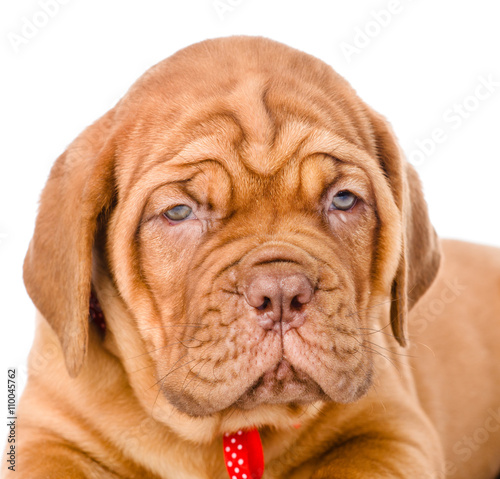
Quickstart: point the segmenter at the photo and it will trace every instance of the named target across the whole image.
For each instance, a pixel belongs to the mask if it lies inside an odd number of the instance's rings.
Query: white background
[[[7,366],[16,366],[24,383],[26,356],[33,338],[34,309],[22,283],[22,262],[32,233],[39,195],[54,160],[83,128],[107,111],[147,68],[185,46],[207,38],[237,34],[264,35],[320,57],[350,81],[363,99],[390,120],[407,155],[418,160],[433,223],[440,235],[500,246],[500,8],[497,0],[357,0],[320,1],[264,0],[139,0],[62,0],[54,7],[55,0],[4,0],[0,13],[2,68],[1,81],[0,222],[0,384],[6,384]],[[442,130],[439,144],[432,148],[430,139],[436,127]],[[492,93],[478,85],[490,77]],[[42,3],[52,4],[51,16],[43,13]],[[359,47],[357,53],[346,54],[347,44]],[[6,403],[6,394],[0,389],[0,404]],[[464,107],[463,118],[452,110]],[[419,155],[418,141],[426,147]],[[35,21],[40,27],[28,27]]]

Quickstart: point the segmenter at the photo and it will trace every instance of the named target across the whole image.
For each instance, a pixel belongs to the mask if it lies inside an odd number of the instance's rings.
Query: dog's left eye
[[[355,205],[357,201],[357,197],[352,192],[345,190],[337,193],[334,197],[331,205],[329,209],[346,211],[350,209]]]
[[[192,210],[189,206],[185,205],[177,205],[164,213],[164,216],[168,219],[172,221],[181,221],[186,219],[192,214]]]

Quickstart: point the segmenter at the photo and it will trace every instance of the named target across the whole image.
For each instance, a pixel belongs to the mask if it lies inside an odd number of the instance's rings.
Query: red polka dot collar
[[[261,479],[264,469],[264,461],[262,445],[259,433],[257,429],[253,429],[245,431],[241,430],[233,434],[225,433],[223,439],[223,446],[225,462],[230,479]]]

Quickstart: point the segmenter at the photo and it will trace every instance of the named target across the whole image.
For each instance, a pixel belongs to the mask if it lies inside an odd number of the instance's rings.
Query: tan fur
[[[234,37],[203,42],[181,51],[149,70],[114,108],[81,134],[56,162],[42,196],[35,232],[25,262],[25,286],[38,309],[37,332],[29,363],[29,380],[18,410],[19,447],[16,474],[3,469],[5,478],[226,478],[222,452],[222,433],[257,426],[261,434],[266,464],[264,478],[494,478],[500,467],[500,434],[494,427],[500,419],[500,326],[500,250],[450,241],[439,242],[429,221],[417,174],[405,161],[387,122],[363,103],[346,82],[318,59],[262,38]],[[260,314],[244,298],[256,275],[268,278],[297,275],[313,287],[313,300],[301,306],[305,321],[299,326],[268,331],[259,326]],[[90,291],[94,290],[103,309],[107,328],[104,338],[87,317]],[[328,211],[334,193],[350,190],[360,199],[350,212]],[[178,204],[191,204],[197,217],[172,226],[162,214]],[[277,380],[272,370],[285,359],[300,380]],[[266,374],[272,386],[252,387]],[[478,442],[478,427],[488,432],[488,441]]]

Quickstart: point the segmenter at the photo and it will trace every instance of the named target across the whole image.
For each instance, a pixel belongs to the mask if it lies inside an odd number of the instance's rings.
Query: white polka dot
[[[238,431],[237,435],[238,433],[238,435],[242,435],[242,431],[240,431],[242,430]]]
[[[238,462],[239,465],[242,465],[244,463],[243,459],[239,459]]]
[[[242,478],[245,479],[247,479],[247,475],[246,474],[242,474]]]
[[[228,452],[230,451],[230,447],[226,447],[225,449],[227,453]]]
[[[241,450],[243,446],[241,444],[236,447],[238,448],[236,449]]]
[[[225,433],[224,436],[227,437],[229,436],[229,433]]]
[[[232,455],[231,455],[233,459],[237,457],[237,454],[236,453],[232,453]]]
[[[234,472],[239,473],[239,469],[237,466],[234,470]]]
[[[228,461],[227,464],[229,467],[232,467],[233,464],[232,461]]]
[[[238,479],[237,476],[232,476],[232,479]]]
[[[236,441],[235,437],[234,439],[233,437],[231,440],[231,444],[232,442],[234,444]]]

